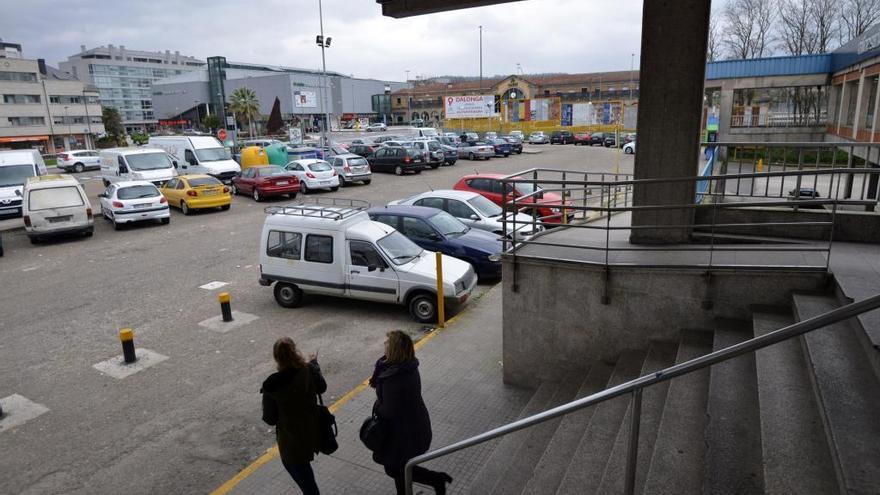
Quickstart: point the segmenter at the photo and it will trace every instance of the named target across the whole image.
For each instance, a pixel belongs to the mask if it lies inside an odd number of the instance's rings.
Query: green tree
[[[252,89],[245,87],[241,87],[234,90],[230,97],[230,109],[235,113],[237,118],[248,122],[249,134],[253,137],[254,133],[253,119],[259,115],[259,102],[255,93]]]
[[[211,114],[202,119],[202,124],[208,129],[212,132],[216,131],[217,129],[221,127],[221,122],[219,117],[215,114]]]
[[[102,120],[106,133],[117,141],[124,136],[125,133],[121,117],[117,109],[104,106],[102,109]]]

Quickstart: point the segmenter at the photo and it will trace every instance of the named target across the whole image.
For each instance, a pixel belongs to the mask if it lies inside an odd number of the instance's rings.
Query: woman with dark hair
[[[412,340],[406,333],[396,330],[388,333],[385,343],[385,355],[376,362],[375,369],[369,384],[376,389],[377,399],[372,410],[381,421],[384,440],[382,447],[373,454],[373,459],[384,467],[386,474],[394,479],[398,495],[405,495],[404,468],[408,460],[427,451],[432,439],[430,417],[421,395],[421,383]],[[413,481],[432,487],[437,494],[446,494],[446,484],[453,481],[447,473],[432,471],[417,465],[413,471]]]
[[[319,490],[310,464],[319,448],[320,427],[316,395],[325,393],[327,386],[317,361],[317,354],[309,355],[309,362],[305,361],[290,338],[284,337],[277,340],[273,347],[273,355],[278,371],[269,376],[264,382],[261,389],[264,422],[276,426],[276,435],[282,464],[305,495],[319,495]]]

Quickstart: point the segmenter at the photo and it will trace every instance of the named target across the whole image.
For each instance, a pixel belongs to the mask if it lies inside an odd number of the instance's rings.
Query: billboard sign
[[[316,92],[312,91],[304,91],[298,90],[293,92],[294,100],[294,106],[297,108],[317,108],[317,101]]]
[[[464,95],[462,96],[447,96],[445,99],[444,109],[446,118],[476,118],[493,117],[498,115],[495,111],[495,95]]]

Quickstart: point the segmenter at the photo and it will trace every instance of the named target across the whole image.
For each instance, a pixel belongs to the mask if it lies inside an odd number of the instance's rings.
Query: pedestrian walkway
[[[502,375],[502,353],[501,288],[500,284],[489,291],[449,325],[421,345],[417,343],[424,398],[431,415],[433,430],[433,448],[451,443],[514,420],[532,395],[531,391],[504,385]],[[393,480],[385,475],[382,467],[372,461],[371,454],[358,440],[358,430],[363,420],[370,415],[375,396],[374,389],[367,387],[343,405],[336,413],[339,430],[339,450],[331,456],[318,455],[313,465],[321,493],[369,495],[394,493]],[[299,493],[276,454],[270,461],[260,466],[226,493],[237,495],[255,494],[266,495]],[[495,446],[494,441],[425,465],[430,468],[446,471],[455,479],[448,489],[451,494],[468,493],[468,487]],[[431,488],[417,488],[415,493],[432,494]]]

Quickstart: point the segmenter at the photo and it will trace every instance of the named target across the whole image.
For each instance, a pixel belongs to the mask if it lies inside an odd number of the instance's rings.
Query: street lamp
[[[64,106],[65,113],[64,122],[67,128],[67,134],[65,142],[65,149],[69,149],[70,135],[71,134],[70,125],[68,117],[68,106]]]
[[[325,91],[325,94],[329,93],[329,87],[327,89],[325,49],[330,47],[332,38],[330,37],[325,38],[323,30],[322,1],[318,0],[319,8],[319,18],[320,34],[316,36],[316,44],[321,48],[322,64],[322,87]],[[324,98],[322,95],[321,102],[321,112],[324,117],[324,122],[322,126],[322,145],[327,145],[327,140],[326,131],[329,124],[329,116],[324,106]]]

